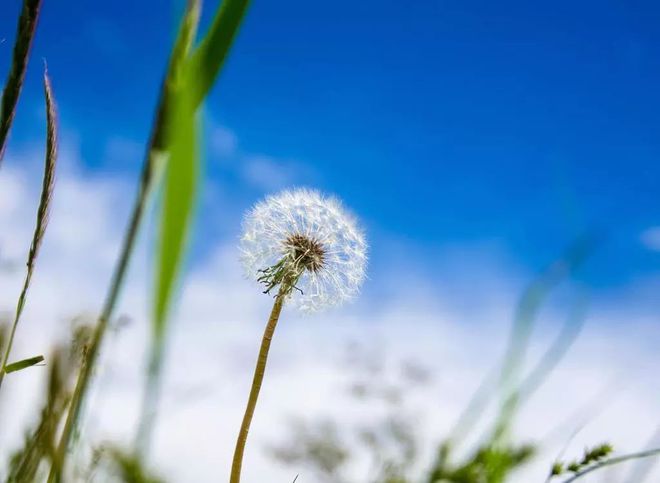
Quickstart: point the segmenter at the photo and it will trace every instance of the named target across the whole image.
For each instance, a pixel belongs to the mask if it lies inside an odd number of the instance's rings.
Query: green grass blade
[[[41,0],[24,0],[18,23],[16,38],[13,51],[12,64],[3,90],[0,108],[0,164],[1,164],[8,136],[15,113],[27,67],[29,54],[34,36],[41,5]]]
[[[5,367],[4,372],[7,374],[14,372],[16,372],[40,363],[44,361],[44,357],[41,355],[25,359],[9,364]]]
[[[44,91],[46,108],[47,128],[47,137],[44,170],[40,200],[37,212],[36,224],[28,256],[26,274],[22,290],[19,297],[11,330],[0,364],[0,368],[5,367],[10,355],[15,335],[25,304],[35,266],[48,222],[54,185],[57,155],[58,122],[56,109],[50,80],[45,70],[44,75]],[[5,373],[0,370],[0,387]]]
[[[162,338],[177,279],[184,259],[186,245],[192,220],[198,184],[199,162],[195,116],[196,109],[193,103],[191,93],[192,89],[187,86],[173,98],[173,110],[167,136],[167,147],[168,159],[165,173],[162,204],[160,214],[159,245],[157,253],[154,317],[154,334],[156,338]]]
[[[166,159],[163,190],[159,216],[159,227],[156,256],[156,269],[153,298],[154,302],[152,322],[152,335],[143,405],[136,438],[136,450],[139,457],[145,456],[149,449],[152,431],[156,417],[156,410],[159,397],[162,366],[169,314],[174,301],[178,282],[185,259],[197,195],[200,160],[197,145],[196,107],[192,98],[195,85],[192,81],[193,77],[186,76],[187,81],[171,97],[171,108],[165,138],[165,153]]]
[[[168,67],[163,83],[151,135],[147,149],[140,182],[127,229],[125,233],[118,261],[114,271],[106,299],[80,371],[57,449],[55,459],[48,478],[49,483],[61,481],[71,439],[80,417],[81,409],[107,329],[109,320],[113,317],[120,291],[123,284],[150,196],[155,184],[155,178],[157,153],[162,152],[166,141],[166,126],[171,116],[171,97],[182,77],[181,73],[187,61],[190,48],[196,33],[200,9],[199,0],[190,0],[170,56]]]
[[[196,105],[200,104],[208,94],[214,83],[222,67],[249,5],[249,0],[223,0],[208,31],[192,55],[190,71],[196,76],[197,88],[193,101]]]

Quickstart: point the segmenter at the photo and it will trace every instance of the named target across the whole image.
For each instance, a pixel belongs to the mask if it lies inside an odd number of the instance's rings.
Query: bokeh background
[[[371,242],[369,278],[359,299],[350,306],[313,318],[286,312],[271,353],[271,364],[253,426],[244,468],[245,481],[317,481],[314,472],[288,467],[272,458],[268,449],[288,439],[292,421],[334,420],[342,433],[394,410],[407,418],[421,441],[419,464],[422,469],[480,381],[501,357],[518,297],[533,277],[582,234],[595,231],[604,235],[585,265],[547,302],[529,356],[533,363],[578,299],[589,298],[584,330],[566,358],[522,411],[515,429],[522,440],[543,441],[544,458],[519,475],[520,481],[542,481],[554,456],[577,427],[586,424],[569,446],[577,456],[584,445],[609,440],[620,452],[646,448],[660,426],[658,372],[660,361],[660,90],[660,7],[654,2],[519,2],[515,1],[321,2],[255,0],[221,77],[203,112],[205,176],[192,249],[170,340],[166,382],[153,459],[172,481],[206,482],[225,477],[270,299],[242,276],[236,247],[242,213],[265,194],[290,186],[310,186],[339,195],[360,218]],[[47,60],[61,115],[61,155],[52,216],[16,346],[15,357],[46,353],[57,338],[67,337],[74,317],[93,317],[100,308],[125,226],[181,2],[91,2],[69,0],[45,3],[23,94],[0,178],[0,308],[10,313],[19,291],[38,198],[45,135],[40,58]],[[121,317],[104,351],[84,430],[95,440],[130,441],[138,409],[152,274],[152,227],[146,227],[121,303]],[[19,442],[45,371],[37,367],[6,380],[0,410],[0,455]],[[368,374],[393,387],[412,365],[424,368],[423,382],[404,390],[397,405],[355,396],[354,385]],[[0,7],[0,78],[6,75],[20,2],[11,0]],[[349,481],[367,481],[368,459],[359,457],[344,470]]]

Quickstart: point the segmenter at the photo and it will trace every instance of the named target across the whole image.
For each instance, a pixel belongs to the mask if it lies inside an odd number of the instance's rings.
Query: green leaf
[[[44,357],[41,355],[26,359],[9,364],[4,368],[4,372],[7,374],[14,372],[16,372],[35,365],[44,361]]]
[[[161,204],[154,301],[154,333],[157,339],[163,337],[178,278],[184,258],[197,190],[200,163],[198,155],[195,113],[210,90],[221,69],[248,6],[250,0],[224,0],[216,13],[213,23],[197,48],[189,54],[196,27],[199,7],[197,1],[190,0],[186,18],[174,48],[166,83],[165,101],[159,118],[163,125],[163,147],[168,159],[165,164],[163,196]]]
[[[193,100],[196,105],[200,105],[212,87],[223,65],[249,4],[249,0],[223,0],[208,31],[192,55],[190,72],[196,77],[197,87]]]
[[[168,313],[183,259],[193,211],[199,168],[199,162],[196,144],[195,107],[191,101],[196,85],[192,76],[187,75],[188,59],[199,21],[200,7],[199,0],[190,0],[173,48],[164,87],[162,102],[159,111],[155,136],[158,140],[153,147],[164,152],[163,161],[164,179],[163,194],[159,217],[159,226],[154,293],[153,333],[156,340],[156,345],[160,345],[166,326]]]
[[[162,339],[177,280],[182,265],[192,219],[197,191],[200,166],[197,144],[197,133],[195,115],[196,107],[193,102],[194,83],[188,82],[175,92],[171,99],[172,114],[166,129],[166,150],[168,158],[165,170],[163,192],[160,215],[159,244],[157,254],[154,319],[154,333],[157,339]]]

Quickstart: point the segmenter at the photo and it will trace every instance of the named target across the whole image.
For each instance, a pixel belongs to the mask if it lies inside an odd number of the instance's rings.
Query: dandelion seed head
[[[289,295],[289,302],[305,312],[313,312],[348,301],[357,294],[365,276],[367,260],[367,246],[364,235],[353,216],[344,208],[339,200],[308,189],[295,189],[270,196],[255,205],[246,215],[243,222],[243,234],[240,242],[241,260],[247,276],[265,284],[267,293],[289,277],[295,279]]]

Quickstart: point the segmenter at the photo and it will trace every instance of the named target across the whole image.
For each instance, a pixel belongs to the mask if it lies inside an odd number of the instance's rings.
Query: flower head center
[[[301,234],[291,234],[283,241],[283,256],[276,264],[260,271],[261,275],[257,280],[266,286],[265,293],[269,293],[275,287],[280,286],[280,294],[289,294],[294,288],[300,290],[295,286],[303,273],[307,271],[316,273],[323,269],[326,257],[325,249],[319,241]]]
[[[311,272],[317,272],[323,268],[325,260],[325,251],[322,244],[318,241],[312,238],[299,234],[293,234],[288,236],[284,243],[286,254],[289,258],[295,267],[303,271],[307,270]]]

